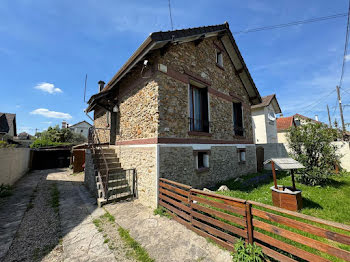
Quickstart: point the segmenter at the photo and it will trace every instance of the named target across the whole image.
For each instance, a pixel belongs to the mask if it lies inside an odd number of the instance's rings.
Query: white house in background
[[[262,103],[255,105],[251,106],[252,115],[254,140],[255,144],[278,143],[277,132],[276,118],[276,114],[281,114],[281,109],[276,98],[276,94],[272,94],[264,97],[262,97]]]
[[[83,136],[87,138],[88,136],[88,131],[89,129],[92,125],[89,123],[85,121],[82,121],[68,127],[68,128],[72,130],[72,132],[83,135]]]

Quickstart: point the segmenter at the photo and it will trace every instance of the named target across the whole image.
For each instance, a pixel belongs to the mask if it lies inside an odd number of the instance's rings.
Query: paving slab
[[[29,173],[22,177],[15,185],[12,195],[6,198],[0,205],[0,262],[2,260],[8,251],[12,243],[18,229],[21,223],[23,217],[27,209],[27,206],[30,201],[30,198],[34,190],[38,184],[40,180],[45,178],[45,172],[38,170]]]
[[[218,247],[209,242],[204,238],[198,235],[184,226],[177,222],[168,218],[153,215],[153,210],[135,201],[123,202],[108,204],[104,208],[115,217],[117,224],[130,231],[130,235],[142,245],[148,252],[151,257],[160,262],[166,261],[171,262],[188,262],[192,261],[213,262],[231,262],[232,258],[229,252]]]

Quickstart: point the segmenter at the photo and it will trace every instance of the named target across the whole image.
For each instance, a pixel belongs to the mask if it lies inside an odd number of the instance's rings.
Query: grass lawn
[[[335,175],[331,177],[331,182],[326,186],[321,187],[317,186],[307,186],[296,182],[296,187],[302,190],[303,204],[303,209],[299,212],[309,215],[350,225],[350,173],[343,175]],[[221,194],[247,200],[252,200],[266,204],[273,205],[270,186],[273,186],[273,178],[267,174],[272,172],[266,171],[268,173],[252,174],[242,177],[243,181],[234,182],[234,179],[219,184],[218,187],[224,184],[231,190],[224,192],[216,192]],[[285,172],[277,173],[277,182],[279,185],[292,186],[291,178],[289,174]]]

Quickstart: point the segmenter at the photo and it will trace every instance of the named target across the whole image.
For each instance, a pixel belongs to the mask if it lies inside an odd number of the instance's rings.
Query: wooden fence
[[[198,190],[183,184],[161,178],[159,182],[159,205],[167,209],[174,219],[205,238],[209,238],[230,251],[234,251],[234,243],[238,238],[242,238],[261,247],[264,253],[268,256],[280,261],[350,261],[350,226],[313,217],[252,201],[243,200]]]

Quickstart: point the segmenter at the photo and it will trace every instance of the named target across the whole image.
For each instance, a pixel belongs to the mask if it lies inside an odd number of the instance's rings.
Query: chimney
[[[68,125],[66,121],[62,121],[62,129],[64,129],[68,127]]]
[[[318,115],[315,115],[315,120],[318,121],[319,121]]]
[[[105,83],[105,82],[101,80],[98,82],[99,88],[99,92],[101,92],[104,87]]]

